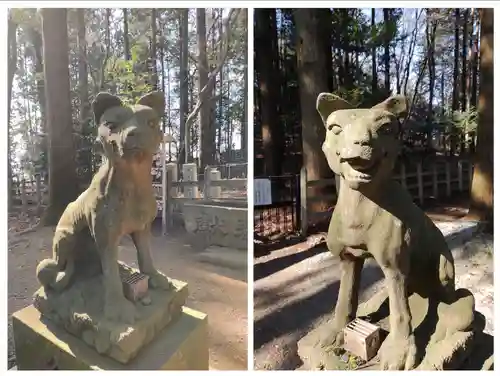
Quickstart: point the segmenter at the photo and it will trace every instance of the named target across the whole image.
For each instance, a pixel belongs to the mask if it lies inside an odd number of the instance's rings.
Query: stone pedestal
[[[34,304],[13,314],[13,328],[18,369],[126,369],[180,369],[191,370],[208,369],[207,319],[205,314],[189,309],[184,306],[188,294],[187,283],[171,279],[172,286],[170,290],[150,289],[146,297],[134,303],[137,318],[132,325],[107,320],[104,314],[104,288],[101,274],[92,277],[76,281],[68,289],[61,293],[47,292],[41,287],[34,295]],[[119,262],[121,274],[133,273],[138,271]]]
[[[483,361],[473,361],[474,366],[465,366],[473,355],[481,337],[484,326],[484,317],[474,310],[474,301],[472,295],[466,290],[459,290],[457,300],[450,305],[443,303],[435,305],[428,299],[415,294],[409,296],[409,303],[417,348],[418,353],[422,355],[422,360],[415,369],[420,370],[445,370],[468,369],[475,367],[480,370],[487,357],[483,356]],[[329,323],[323,323],[314,329],[298,342],[298,354],[303,362],[302,370],[345,370],[352,369],[346,359],[336,354],[337,350],[332,347],[321,347],[319,340],[326,331],[330,330]],[[357,312],[358,316],[377,324],[386,334],[390,328],[389,321],[388,302],[383,290],[367,302],[360,305]],[[358,369],[369,370],[375,370],[380,369],[379,359],[375,358]],[[470,323],[465,328],[461,326],[461,322]]]
[[[17,364],[18,370],[142,370],[208,370],[209,365],[207,315],[186,307],[182,308],[181,315],[163,330],[158,333],[153,341],[139,351],[138,355],[125,365],[107,356],[101,355],[81,340],[41,316],[37,309],[31,305],[13,314],[13,327]]]

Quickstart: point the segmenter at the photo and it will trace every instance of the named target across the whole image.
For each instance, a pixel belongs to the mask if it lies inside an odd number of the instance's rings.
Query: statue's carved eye
[[[339,125],[335,124],[329,124],[327,128],[328,128],[328,131],[330,131],[334,134],[337,135],[341,133],[342,129]]]

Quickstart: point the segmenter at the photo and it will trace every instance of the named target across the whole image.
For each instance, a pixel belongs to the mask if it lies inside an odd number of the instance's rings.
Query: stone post
[[[210,190],[210,198],[215,198],[217,199],[221,197],[221,187],[219,186],[213,186],[213,185],[209,188]],[[216,168],[211,168],[210,171],[210,181],[212,182],[221,180],[221,172]]]
[[[194,163],[190,163],[182,165],[182,173],[184,182],[198,182],[197,165]],[[185,186],[183,191],[184,193],[184,198],[196,199],[199,196],[198,187],[197,185],[192,185],[190,186]]]

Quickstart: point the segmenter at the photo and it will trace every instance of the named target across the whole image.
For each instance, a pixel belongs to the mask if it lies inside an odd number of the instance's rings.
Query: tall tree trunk
[[[471,8],[470,13],[470,27],[468,31],[468,43],[467,64],[466,87],[466,105],[467,109],[470,109],[471,103],[471,88],[472,84],[471,77],[473,69],[472,70],[473,60],[473,52],[472,54],[474,39],[474,24],[475,20],[474,13],[474,8]]]
[[[378,85],[377,64],[377,60],[375,42],[376,41],[372,40],[373,45],[372,46],[371,52],[372,58],[372,94],[376,94],[378,90]],[[375,8],[371,8],[371,21],[372,33],[374,32],[375,26]]]
[[[181,144],[179,159],[180,163],[185,163],[189,158],[189,148],[185,148],[186,136],[189,141],[189,132],[186,132],[186,121],[189,110],[188,69],[188,15],[189,9],[185,8],[181,10],[180,25],[180,49],[181,53],[180,74],[180,146]]]
[[[480,53],[481,56],[479,69],[480,73],[480,86],[478,116],[477,141],[474,169],[471,191],[471,198],[469,214],[487,222],[492,232],[493,226],[493,140],[494,76],[493,56],[494,28],[494,23],[493,8],[485,8],[480,10],[481,28]]]
[[[14,77],[17,70],[17,62],[18,58],[17,53],[17,29],[18,25],[12,18],[11,11],[10,9],[8,19],[8,82],[7,127],[7,144],[8,182],[8,210],[12,207],[13,174],[12,169],[11,146],[11,129],[10,125],[11,111],[12,93]]]
[[[42,8],[42,30],[44,57],[45,89],[46,93],[49,137],[49,204],[44,214],[43,223],[47,225],[55,225],[68,204],[77,198],[77,183],[71,109],[71,98],[69,78],[68,40],[67,27],[67,9]]]
[[[432,19],[432,14],[428,8],[427,11],[428,13],[426,23],[426,32],[428,55],[429,83],[429,92],[428,115],[428,121],[432,120],[433,116],[433,109],[434,93],[436,77],[435,50],[435,38],[437,25],[436,21]]]
[[[333,173],[329,168],[321,148],[325,135],[325,129],[322,121],[316,110],[316,101],[319,94],[328,90],[327,80],[329,67],[325,66],[323,39],[320,32],[320,27],[318,23],[321,18],[322,9],[308,9],[302,8],[295,11],[294,16],[297,32],[297,52],[298,74],[302,120],[303,165],[306,169],[308,180],[315,180],[333,177]],[[333,204],[330,200],[325,199],[313,205],[315,211],[323,211]],[[324,190],[320,187],[315,187],[312,193],[314,197],[324,197]]]
[[[214,91],[207,91],[201,94],[203,103],[201,106],[199,113],[199,119],[201,139],[201,155],[200,166],[202,170],[208,165],[213,164],[214,144],[214,138],[212,132],[210,114],[211,106],[209,99],[212,95]],[[205,8],[197,8],[196,27],[198,43],[198,75],[199,93],[208,84],[208,71],[209,70],[207,56],[206,20]]]
[[[124,37],[124,46],[125,58],[127,61],[131,60],[130,46],[129,41],[128,20],[128,9],[124,8],[123,9],[123,24],[124,34],[123,39]]]
[[[325,39],[324,48],[325,46],[325,52],[326,66],[332,66],[333,62],[332,45],[332,32],[333,16],[331,8],[325,8],[323,13],[321,13],[322,19],[320,22],[322,29],[321,33]],[[327,73],[328,75],[328,91],[333,93],[334,89],[334,76],[333,69],[328,69]]]
[[[455,27],[454,50],[454,61],[453,82],[452,107],[452,111],[455,111],[459,109],[459,58],[460,52],[459,45],[460,35],[459,31],[460,19],[460,9],[456,7],[455,12]]]
[[[157,59],[157,42],[156,38],[157,32],[157,18],[156,9],[152,7],[151,12],[151,28],[152,32],[151,39],[151,52],[150,57],[151,77],[151,81],[153,90],[158,90],[158,75],[156,63]]]
[[[159,24],[161,32],[160,42],[159,46],[160,50],[160,55],[161,77],[161,91],[170,97],[170,93],[165,93],[165,79],[166,75],[165,68],[165,54],[166,46],[165,27],[160,16]],[[163,114],[162,119],[162,132],[165,133],[166,131],[166,117],[170,117],[169,108],[170,108],[169,103],[169,98],[166,104],[167,108],[167,112]],[[166,79],[169,79],[168,75]],[[170,142],[168,145],[170,146]]]
[[[472,49],[472,71],[471,76],[472,74],[471,95],[470,106],[476,108],[477,108],[477,92],[478,88],[477,85],[478,73],[478,69],[479,35],[480,21],[479,17],[477,17]]]
[[[283,148],[283,141],[280,122],[278,105],[279,101],[279,92],[278,79],[279,73],[278,66],[278,62],[276,18],[276,9],[255,9],[255,45],[260,46],[255,51],[255,63],[261,101],[260,106],[264,160],[264,173],[268,176],[280,175],[281,171],[281,164]]]
[[[463,24],[462,47],[462,65],[461,88],[461,111],[467,111],[467,71],[468,73],[467,64],[467,53],[468,35],[467,31],[468,17],[469,10],[466,8],[464,11],[463,20]]]
[[[244,68],[243,72],[244,76],[244,81],[243,102],[244,100],[243,112],[241,122],[241,146],[243,158],[244,162],[248,160],[247,152],[247,148],[248,116],[248,54],[246,51],[248,50],[247,37],[243,38],[244,42],[244,47],[243,51],[245,51],[244,56]],[[247,25],[248,14],[248,10],[244,10],[244,17],[243,24]]]
[[[86,35],[85,20],[85,8],[79,8],[75,11],[77,12],[78,44],[78,49],[79,53],[78,58],[78,79],[79,89],[80,111],[80,120],[81,134],[87,134],[90,124],[91,118],[89,98],[88,76],[87,57]],[[84,183],[90,183],[93,174],[92,167],[92,157],[91,146],[87,139],[82,137],[83,141],[80,146],[83,150],[83,163],[85,164]]]
[[[389,24],[390,20],[390,10],[387,8],[383,8],[384,24],[384,56],[385,78],[385,90],[387,95],[389,95],[391,91],[390,86],[390,38],[387,25]]]

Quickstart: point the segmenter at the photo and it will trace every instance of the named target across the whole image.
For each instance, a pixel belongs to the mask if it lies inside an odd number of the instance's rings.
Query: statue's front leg
[[[379,351],[381,362],[381,368],[385,370],[409,370],[414,368],[416,363],[416,355],[417,351],[413,332],[411,324],[411,315],[408,300],[409,254],[404,250],[397,249],[397,250],[381,252],[389,259],[382,259],[379,252],[376,258],[384,274],[389,300],[390,317],[389,315],[390,332]]]
[[[320,343],[322,347],[333,346],[337,347],[343,345],[343,330],[348,323],[355,318],[358,305],[358,295],[361,276],[364,260],[361,258],[349,258],[343,257],[341,261],[342,273],[340,282],[339,293],[335,309],[334,317],[320,339]]]
[[[152,257],[150,243],[151,234],[150,225],[148,225],[142,230],[136,231],[131,234],[132,239],[136,248],[140,272],[149,276],[149,284],[151,288],[159,288],[167,290],[172,289],[172,284],[169,278],[155,268]]]
[[[127,300],[124,295],[121,278],[119,274],[118,257],[118,249],[117,242],[104,244],[101,241],[98,246],[101,257],[105,294],[104,310],[107,320],[124,322],[130,324],[134,324],[137,314],[136,307],[131,301]]]

